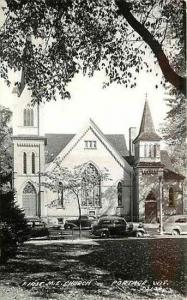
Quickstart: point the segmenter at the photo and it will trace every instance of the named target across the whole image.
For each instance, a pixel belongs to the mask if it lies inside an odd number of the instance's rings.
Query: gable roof
[[[137,136],[133,142],[136,142],[140,140],[153,141],[158,141],[162,139],[158,135],[155,130],[153,121],[151,113],[147,99],[146,100],[144,106],[143,114],[142,119],[138,136]]]
[[[76,134],[55,134],[52,133],[48,134],[44,134],[47,139],[47,144],[45,150],[46,150],[47,158],[47,162],[51,162],[66,146],[73,138]],[[124,135],[120,134],[106,134],[105,136],[113,147],[123,156],[127,156],[128,152]]]
[[[160,153],[160,158],[162,163],[164,164],[165,168],[170,169],[168,170],[174,171],[174,170],[171,160],[167,151],[165,150],[161,150]]]
[[[162,164],[163,162],[164,168],[164,179],[167,180],[184,180],[185,178],[185,176],[181,174],[176,172],[172,164],[171,160],[167,151],[166,150],[162,150],[160,151],[161,159]]]

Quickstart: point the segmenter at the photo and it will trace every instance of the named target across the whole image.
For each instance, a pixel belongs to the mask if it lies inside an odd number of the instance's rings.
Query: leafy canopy
[[[59,93],[61,98],[70,97],[67,86],[77,72],[81,71],[89,76],[93,75],[94,71],[103,69],[108,77],[106,85],[113,82],[122,83],[126,86],[135,87],[137,73],[144,69],[148,72],[152,72],[152,67],[148,58],[151,49],[154,55],[154,62],[158,63],[166,79],[185,94],[185,79],[177,74],[174,67],[169,63],[173,54],[177,52],[178,44],[184,44],[184,1],[158,0],[126,0],[35,0],[31,1],[21,0],[6,0],[7,6],[5,10],[6,19],[0,33],[1,48],[0,49],[1,75],[9,84],[8,73],[9,68],[17,71],[24,67],[24,79],[32,91],[33,101],[52,100]],[[168,27],[172,29],[168,33]]]
[[[0,105],[0,188],[1,190],[3,184],[10,180],[12,169],[12,142],[11,140],[12,128],[9,127],[9,123],[11,118],[12,113],[9,109],[5,107]]]

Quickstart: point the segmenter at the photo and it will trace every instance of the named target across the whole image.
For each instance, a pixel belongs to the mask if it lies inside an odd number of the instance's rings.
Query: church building
[[[71,134],[50,134],[40,135],[40,105],[31,106],[29,91],[25,88],[13,90],[15,106],[13,116],[14,173],[13,178],[17,204],[25,211],[26,217],[38,217],[48,222],[63,223],[68,219],[77,218],[79,214],[78,204],[75,198],[67,193],[63,188],[63,181],[57,182],[53,190],[48,189],[43,183],[45,179],[43,174],[47,172],[52,174],[54,170],[56,161],[60,161],[61,166],[70,170],[79,165],[84,165],[86,170],[91,170],[97,179],[95,186],[90,192],[82,192],[80,202],[82,215],[97,217],[105,215],[116,215],[123,216],[128,220],[141,221],[149,223],[158,222],[161,208],[164,215],[180,214],[184,213],[183,192],[183,186],[184,176],[175,172],[170,161],[167,151],[160,149],[161,138],[155,130],[148,102],[146,98],[141,124],[138,134],[135,127],[129,128],[129,151],[127,147],[124,134],[104,134],[91,118],[86,125],[79,132]],[[101,180],[101,174],[104,169],[108,170],[110,180]]]

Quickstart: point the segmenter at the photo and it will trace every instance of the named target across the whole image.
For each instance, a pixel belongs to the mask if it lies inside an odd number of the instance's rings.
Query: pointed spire
[[[138,136],[136,138],[134,141],[135,142],[139,140],[143,140],[154,141],[161,140],[161,139],[158,134],[157,134],[155,130],[153,121],[151,113],[149,106],[147,97],[147,93],[146,92],[144,108],[143,113],[142,119]]]

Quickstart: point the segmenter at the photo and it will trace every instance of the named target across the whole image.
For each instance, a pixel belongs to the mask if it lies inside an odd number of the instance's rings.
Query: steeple
[[[22,67],[21,74],[21,78],[20,82],[15,85],[12,92],[13,94],[17,94],[18,97],[20,97],[26,85],[26,74],[25,74],[26,72],[24,64]],[[27,51],[28,51],[29,43],[31,43],[31,37],[29,33],[26,37],[26,41],[25,46],[23,53],[23,56],[26,55]]]
[[[153,121],[147,98],[147,94],[146,96],[143,113],[142,119],[138,136],[135,138],[134,142],[136,142],[140,140],[145,141],[158,141],[162,139],[158,135],[155,130]]]

